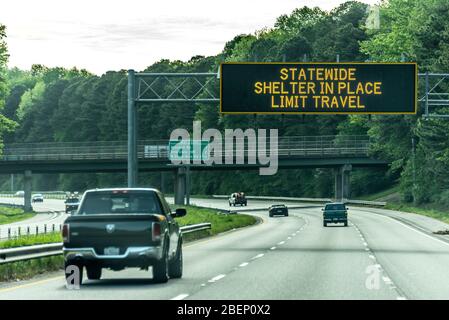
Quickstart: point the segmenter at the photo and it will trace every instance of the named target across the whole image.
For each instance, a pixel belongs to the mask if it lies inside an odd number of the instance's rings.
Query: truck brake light
[[[155,221],[152,225],[152,240],[155,241],[160,241],[161,237],[161,224],[159,223],[155,223]]]
[[[70,228],[69,224],[64,224],[62,230],[62,234],[63,242],[66,243],[70,241]]]

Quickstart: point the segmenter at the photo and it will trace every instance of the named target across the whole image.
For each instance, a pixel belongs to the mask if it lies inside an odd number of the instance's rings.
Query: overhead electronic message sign
[[[415,114],[417,107],[417,63],[222,63],[220,71],[220,112],[226,114],[377,114]]]

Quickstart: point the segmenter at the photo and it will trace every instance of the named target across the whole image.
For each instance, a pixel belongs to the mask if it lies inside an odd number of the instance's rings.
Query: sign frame
[[[222,62],[220,65],[220,114],[227,115],[245,115],[249,114],[258,115],[256,114],[265,115],[343,115],[417,115],[418,107],[418,66],[417,62]],[[338,112],[332,111],[327,112],[319,111],[288,112],[284,111],[271,112],[261,111],[243,111],[231,112],[222,110],[223,96],[223,65],[343,65],[341,66],[350,65],[413,65],[415,70],[414,91],[414,110],[410,112],[383,112],[361,111],[356,112],[352,111],[342,111]]]

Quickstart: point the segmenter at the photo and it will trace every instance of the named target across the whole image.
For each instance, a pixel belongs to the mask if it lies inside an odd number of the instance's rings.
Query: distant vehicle
[[[44,200],[44,198],[42,194],[35,194],[33,195],[32,196],[32,201],[33,203],[38,202],[43,202]]]
[[[232,193],[229,199],[229,206],[236,206],[237,204],[243,206],[247,206],[247,200],[244,193],[243,192],[239,192],[237,193]]]
[[[156,189],[142,188],[125,188],[121,189],[99,189],[89,190],[84,193],[78,210],[64,221],[62,230],[64,259],[66,268],[74,266],[79,269],[79,283],[82,284],[83,269],[86,269],[88,279],[97,280],[101,278],[103,267],[116,271],[131,267],[147,270],[151,265],[153,270],[153,281],[160,283],[167,282],[169,278],[181,278],[183,270],[182,237],[178,224],[174,218],[185,216],[187,211],[182,208],[172,212],[162,193]],[[66,273],[66,278],[69,284],[72,275]]]
[[[68,213],[77,210],[79,206],[80,201],[78,197],[69,197],[64,201],[65,205],[65,212]]]
[[[281,215],[288,216],[288,209],[286,205],[282,204],[277,204],[275,205],[271,205],[269,208],[269,217],[273,217],[275,215]]]
[[[24,197],[25,193],[24,191],[17,191],[15,194],[16,197]]]
[[[348,225],[347,213],[347,209],[344,203],[329,203],[325,205],[326,206],[322,209],[323,213],[323,226],[326,227],[328,223],[343,223],[345,227],[346,226]]]

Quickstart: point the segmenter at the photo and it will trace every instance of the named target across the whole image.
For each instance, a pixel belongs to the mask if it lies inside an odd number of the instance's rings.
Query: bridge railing
[[[127,159],[127,146],[126,141],[112,141],[104,142],[85,142],[79,143],[75,142],[41,143],[23,143],[6,145],[0,158],[0,161],[25,161],[68,160],[102,160]],[[369,136],[286,136],[278,138],[278,153],[279,157],[320,157],[343,156],[367,156],[369,151],[370,145]],[[156,160],[169,159],[169,140],[142,140],[138,142],[138,159]],[[233,153],[236,154],[242,152],[246,155],[250,152],[257,152],[258,145],[250,146],[245,139],[244,141],[234,141]],[[269,140],[265,148],[269,149]],[[224,144],[223,145],[223,153],[225,153]]]

